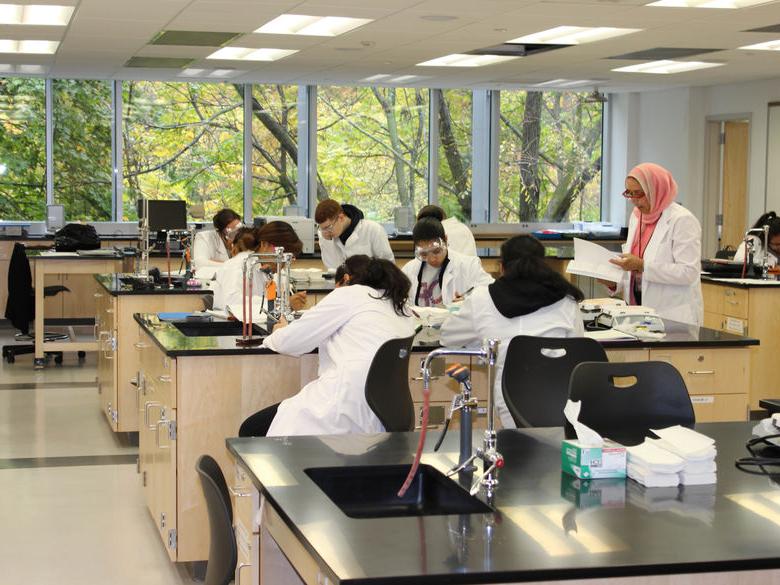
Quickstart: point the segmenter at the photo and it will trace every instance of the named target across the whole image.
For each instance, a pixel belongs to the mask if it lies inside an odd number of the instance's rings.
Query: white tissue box
[[[603,446],[595,446],[585,445],[576,440],[563,440],[561,454],[562,462],[562,471],[582,479],[625,478],[627,459],[625,447],[610,440],[605,440]]]

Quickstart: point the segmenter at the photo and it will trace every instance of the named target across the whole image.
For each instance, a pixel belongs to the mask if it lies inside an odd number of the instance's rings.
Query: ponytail
[[[759,229],[766,225],[770,224],[777,219],[777,215],[775,211],[769,211],[760,216],[756,222],[753,226],[753,229]]]
[[[383,295],[377,298],[390,300],[397,315],[406,316],[405,307],[411,286],[409,279],[394,263],[384,259],[372,258],[362,255],[349,257],[341,268],[337,272],[337,278],[340,272],[350,276],[349,285],[359,284],[370,287],[378,291],[383,291]]]
[[[548,289],[557,291],[565,296],[569,296],[579,303],[584,299],[584,295],[580,289],[572,284],[547,264],[544,259],[545,255],[544,247],[535,237],[528,235],[518,235],[504,242],[501,247],[501,258],[504,271],[502,278],[508,281],[527,280],[535,282]]]

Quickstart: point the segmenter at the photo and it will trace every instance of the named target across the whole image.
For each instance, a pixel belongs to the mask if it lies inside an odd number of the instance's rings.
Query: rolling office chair
[[[365,397],[370,408],[379,419],[387,432],[400,432],[413,430],[415,425],[415,415],[409,383],[408,368],[414,336],[404,338],[392,339],[386,342],[379,348],[372,361],[365,384]]]
[[[233,580],[237,562],[237,547],[235,535],[233,528],[233,513],[227,485],[223,474],[218,464],[214,458],[208,455],[201,455],[196,464],[196,469],[200,477],[201,484],[206,502],[210,531],[210,540],[209,555],[206,567],[204,585],[227,585]]]
[[[15,243],[9,265],[7,284],[8,288],[8,297],[5,312],[5,318],[9,319],[14,327],[21,331],[15,336],[18,341],[30,341],[35,338],[29,334],[30,324],[35,319],[35,303],[30,264],[25,252],[25,246],[20,243]],[[34,353],[34,344],[15,344],[2,346],[2,356],[9,363],[14,363],[16,355]],[[51,297],[63,292],[71,292],[68,288],[60,285],[44,287],[44,297]],[[44,333],[45,340],[67,339],[68,335],[53,333]],[[54,354],[56,363],[62,363],[62,352],[49,352],[49,356]],[[79,352],[79,358],[83,357],[83,352]]]
[[[569,380],[574,367],[583,362],[607,362],[608,358],[602,346],[595,340],[583,337],[563,338],[516,336],[510,341],[505,358],[502,379],[502,393],[509,412],[518,428],[531,427],[563,426],[564,421],[563,409],[569,394]]]
[[[691,428],[695,425],[695,415],[684,380],[676,368],[667,362],[650,361],[621,363],[587,362],[577,365],[571,375],[569,397],[573,401],[582,401],[579,420],[602,435],[626,445],[634,445],[642,442],[650,429],[679,425]],[[573,427],[566,422],[566,437],[574,437]]]

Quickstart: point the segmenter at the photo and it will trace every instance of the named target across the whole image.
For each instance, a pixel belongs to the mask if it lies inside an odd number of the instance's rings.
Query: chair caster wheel
[[[80,364],[85,362],[86,352],[83,351],[79,351],[78,354],[78,361]]]
[[[34,358],[34,369],[43,369],[45,366],[46,361],[45,358]]]
[[[60,365],[63,363],[63,356],[61,355],[57,355],[59,356],[55,356],[54,360],[55,364]]]

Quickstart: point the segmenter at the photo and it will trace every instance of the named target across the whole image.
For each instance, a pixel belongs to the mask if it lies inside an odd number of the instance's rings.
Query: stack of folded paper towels
[[[716,483],[716,467],[715,458],[717,453],[714,439],[690,429],[678,425],[662,429],[652,431],[659,439],[646,438],[639,446],[627,447],[627,476],[647,487],[668,487],[681,485],[698,485]]]

